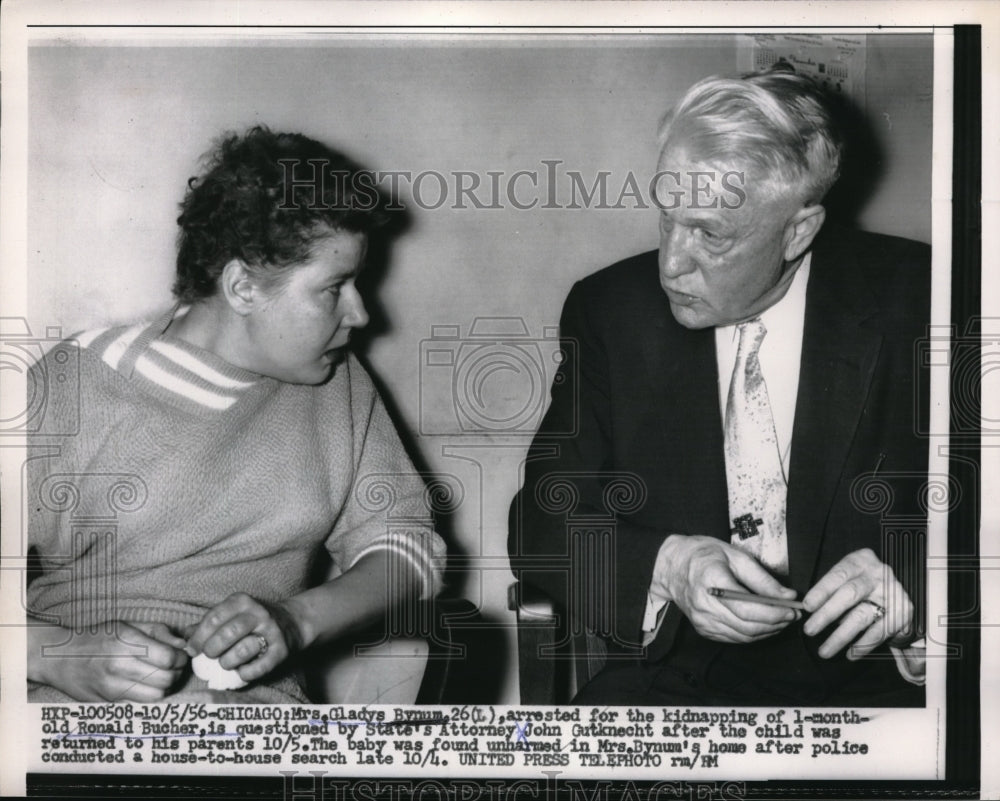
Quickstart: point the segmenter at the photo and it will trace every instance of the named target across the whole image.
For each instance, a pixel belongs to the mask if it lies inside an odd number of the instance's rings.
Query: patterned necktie
[[[753,555],[775,573],[788,575],[788,559],[785,521],[787,486],[783,473],[767,389],[758,359],[760,345],[766,333],[766,328],[759,318],[739,325],[739,340],[738,351],[729,391],[725,422],[725,451],[732,543]]]

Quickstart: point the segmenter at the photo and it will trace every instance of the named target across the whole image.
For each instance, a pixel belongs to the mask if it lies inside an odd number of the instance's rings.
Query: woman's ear
[[[241,316],[245,316],[251,313],[259,302],[257,288],[244,263],[238,259],[231,259],[225,266],[219,280],[223,296],[234,312]]]
[[[793,216],[786,227],[785,232],[784,258],[787,263],[793,261],[806,252],[825,221],[825,208],[820,205],[813,205],[799,209]]]

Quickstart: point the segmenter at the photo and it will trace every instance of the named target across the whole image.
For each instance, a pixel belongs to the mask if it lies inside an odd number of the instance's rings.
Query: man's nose
[[[690,245],[689,238],[690,234],[683,226],[675,225],[668,231],[661,232],[660,247],[660,258],[661,270],[665,278],[675,278],[693,271],[695,267],[693,259],[690,258],[688,250]]]

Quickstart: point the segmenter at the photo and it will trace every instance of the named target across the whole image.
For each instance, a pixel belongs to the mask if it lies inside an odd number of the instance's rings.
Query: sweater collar
[[[275,379],[263,376],[232,364],[213,353],[166,332],[171,322],[187,313],[188,307],[178,304],[141,330],[131,343],[117,365],[118,371],[127,376],[138,374],[158,388],[202,407],[220,410],[227,409],[252,387],[262,387],[275,383]]]

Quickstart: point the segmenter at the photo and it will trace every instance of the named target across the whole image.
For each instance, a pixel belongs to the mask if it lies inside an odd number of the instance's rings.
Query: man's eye
[[[705,241],[710,242],[718,242],[721,238],[715,233],[707,229],[702,228],[704,229],[700,229],[702,237]]]
[[[332,286],[327,288],[327,292],[335,299],[339,298],[341,291],[341,286]]]

